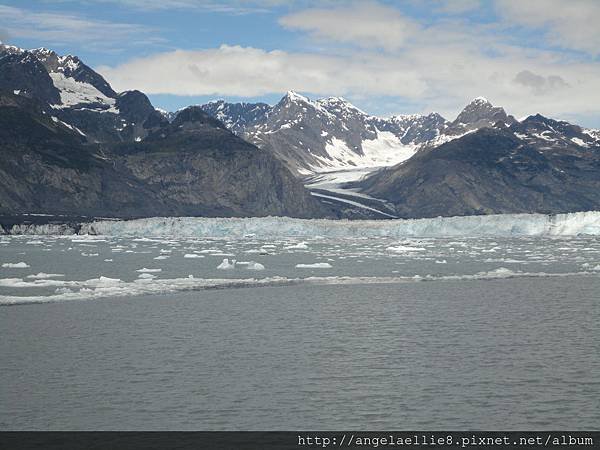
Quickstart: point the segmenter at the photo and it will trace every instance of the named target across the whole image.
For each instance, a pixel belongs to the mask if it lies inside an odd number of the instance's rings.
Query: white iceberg
[[[217,269],[222,270],[230,270],[235,269],[236,264],[236,260],[232,260],[231,263],[229,262],[228,258],[224,258],[221,264],[220,263],[218,267],[217,265]]]
[[[260,271],[265,269],[264,265],[256,262],[254,261],[250,261],[248,262],[235,262],[235,266],[244,266],[248,270],[255,270]]]
[[[291,250],[293,249],[297,249],[304,250],[308,249],[308,244],[307,246],[306,242],[299,242],[299,243],[285,247],[285,249]]]
[[[56,274],[40,272],[41,273],[29,275],[28,274],[27,278],[32,279],[41,279],[39,280],[54,278],[64,277],[64,274]]]
[[[20,262],[16,263],[3,263],[2,266],[4,268],[11,268],[15,269],[28,268],[30,267],[27,263],[23,262]]]
[[[312,264],[296,264],[295,268],[315,268],[320,269],[329,268],[333,267],[328,263],[314,263]]]

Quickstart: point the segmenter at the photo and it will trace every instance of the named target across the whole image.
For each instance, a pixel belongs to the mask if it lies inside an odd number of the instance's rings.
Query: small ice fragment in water
[[[250,261],[248,262],[235,262],[236,266],[239,265],[246,266],[247,271],[248,270],[263,270],[265,269],[264,265],[261,264],[254,261]]]
[[[64,275],[62,274],[52,274],[40,272],[41,273],[29,275],[28,274],[27,278],[32,279],[47,279],[59,277],[64,277]]]
[[[230,263],[228,259],[229,258],[224,258],[222,262],[217,268],[217,269],[222,270],[228,270],[235,269],[236,261],[235,259]]]
[[[288,246],[284,248],[289,249],[300,249],[304,250],[308,249],[308,245],[304,242],[301,242],[294,245]]]
[[[327,263],[315,263],[311,264],[298,264],[294,267],[299,268],[330,268],[332,267],[331,264]]]
[[[31,267],[26,263],[24,262],[21,262],[17,263],[3,263],[2,266],[4,268],[27,268]]]
[[[393,246],[387,247],[387,250],[393,252],[401,253],[406,252],[411,252],[426,251],[426,249],[422,247],[412,247],[403,245],[399,245],[397,246]]]
[[[149,273],[140,273],[138,276],[138,278],[143,279],[152,279],[156,278],[156,276]]]

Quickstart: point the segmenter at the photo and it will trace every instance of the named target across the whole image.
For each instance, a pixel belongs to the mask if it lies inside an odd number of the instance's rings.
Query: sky
[[[438,112],[451,120],[473,97],[484,96],[518,118],[537,113],[600,129],[600,0],[583,0],[247,0],[0,0],[0,41],[26,48],[48,47],[62,54],[75,54],[104,76],[117,91],[137,89],[147,93],[154,105],[169,110],[221,98],[231,101],[275,103],[290,89],[312,98],[342,96],[372,115],[384,115]]]

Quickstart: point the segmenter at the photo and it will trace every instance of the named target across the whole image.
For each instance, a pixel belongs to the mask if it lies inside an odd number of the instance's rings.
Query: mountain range
[[[63,57],[44,49],[29,51],[7,46],[0,46],[0,203],[0,215],[11,215],[28,213],[73,216],[143,217],[148,216],[253,216],[282,215],[298,217],[329,217],[329,209],[308,193],[300,181],[274,156],[241,139],[198,107],[184,108],[171,123],[151,105],[147,97],[139,91],[115,93],[101,76],[72,56]]]
[[[155,109],[145,94],[136,90],[116,93],[105,79],[75,56],[61,56],[48,49],[27,50],[0,44],[0,177],[0,214],[32,213],[124,217],[168,215],[217,216],[287,215],[296,217],[403,218],[522,212],[563,212],[600,209],[600,132],[536,114],[519,121],[484,98],[473,99],[452,122],[438,114],[393,116],[386,118],[369,115],[339,96],[313,100],[290,90],[275,106],[262,103],[230,103],[220,100],[170,113]]]

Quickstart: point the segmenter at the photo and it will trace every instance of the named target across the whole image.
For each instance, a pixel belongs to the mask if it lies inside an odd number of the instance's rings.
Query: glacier
[[[267,238],[280,237],[309,237],[352,238],[385,237],[394,238],[419,237],[540,236],[559,236],[600,235],[600,210],[552,215],[536,214],[514,214],[443,217],[420,219],[366,220],[359,221],[316,219],[297,219],[285,217],[239,218],[158,217],[130,220],[98,220],[71,226],[62,224],[31,225],[27,224],[15,225],[7,230],[8,234],[49,235],[63,235],[72,234],[118,236],[131,236],[223,237],[239,238],[248,235]]]

